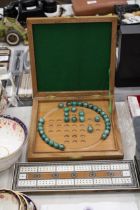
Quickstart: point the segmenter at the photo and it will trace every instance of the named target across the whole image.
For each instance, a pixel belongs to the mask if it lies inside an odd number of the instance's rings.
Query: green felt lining
[[[33,34],[35,54],[35,59],[37,82],[37,88],[39,92],[54,91],[69,91],[92,90],[110,90],[109,84],[110,76],[108,72],[110,68],[111,43],[112,27],[112,22],[94,22],[92,23],[73,23],[51,24],[33,24]]]

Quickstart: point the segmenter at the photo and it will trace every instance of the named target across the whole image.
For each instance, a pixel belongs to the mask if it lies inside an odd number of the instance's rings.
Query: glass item
[[[88,133],[92,133],[94,129],[93,128],[90,124],[87,128]]]

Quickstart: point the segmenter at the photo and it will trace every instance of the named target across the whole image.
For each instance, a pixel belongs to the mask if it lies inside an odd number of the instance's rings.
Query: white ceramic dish
[[[7,210],[5,209],[9,210],[7,209],[14,210],[19,210],[21,205],[20,202],[19,196],[18,196],[14,193],[12,191],[6,190],[0,190],[0,210]]]
[[[21,154],[25,143],[27,138],[27,129],[23,122],[18,119],[18,118],[7,116],[0,116],[0,171],[4,170],[8,168],[17,161]]]
[[[28,200],[26,198],[22,193],[14,191],[7,189],[1,189],[0,192],[0,210],[30,210],[34,209],[29,207],[31,206],[28,204]]]

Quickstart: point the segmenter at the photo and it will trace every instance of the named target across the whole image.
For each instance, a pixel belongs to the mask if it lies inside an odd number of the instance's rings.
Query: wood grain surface
[[[114,85],[115,63],[116,36],[117,22],[116,17],[77,17],[73,18],[32,18],[28,20],[28,32],[30,52],[31,66],[32,74],[33,94],[34,98],[33,102],[32,121],[30,131],[28,150],[28,161],[63,160],[71,160],[94,159],[119,159],[123,158],[123,151],[121,141],[120,133],[117,124],[117,119],[116,112],[114,104]],[[37,86],[36,65],[34,49],[33,28],[33,24],[45,24],[78,23],[85,23],[88,22],[111,22],[112,24],[111,46],[110,65],[110,70],[109,91],[98,91],[100,90],[92,91],[79,91],[43,92],[39,92]],[[86,117],[86,121],[83,123],[64,123],[64,118],[62,110],[58,110],[58,102],[73,101],[75,100],[78,101],[86,101],[96,105],[103,109],[110,117],[111,123],[111,130],[110,134],[104,142],[101,138],[101,135],[105,127],[103,120],[101,119],[100,123],[95,123],[94,119],[97,114],[89,109],[83,108],[85,112]],[[64,144],[66,148],[62,151],[57,150],[49,146],[42,140],[37,131],[37,123],[39,118],[44,116],[47,113],[46,121],[44,126],[45,132],[49,138],[53,140],[58,143]],[[87,131],[87,126],[91,124],[94,128],[94,132],[90,135]],[[109,110],[110,104],[112,107],[112,111],[111,116]],[[78,108],[79,110],[82,108]]]

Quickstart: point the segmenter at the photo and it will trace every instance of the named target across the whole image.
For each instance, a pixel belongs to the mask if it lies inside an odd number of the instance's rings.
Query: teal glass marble
[[[72,107],[71,110],[72,112],[76,112],[77,110],[77,108],[76,107]]]
[[[64,108],[64,103],[59,103],[58,106],[60,108]]]
[[[44,140],[47,144],[48,144],[50,140],[49,139],[47,136]]]
[[[99,108],[95,111],[100,114],[102,111],[103,110]]]
[[[109,121],[107,122],[105,122],[105,124],[106,126],[110,126],[111,124],[111,122]]]
[[[42,127],[43,125],[43,123],[38,122],[38,127]]]
[[[83,103],[81,102],[77,102],[77,106],[83,106]]]
[[[50,140],[48,144],[51,146],[54,146],[54,141],[52,140]]]
[[[109,135],[110,131],[106,129],[105,131],[104,129],[104,134]]]
[[[72,102],[66,102],[66,106],[71,106],[72,104]]]
[[[44,132],[45,131],[41,130],[39,131],[40,135],[44,134]]]
[[[76,103],[78,102],[74,101],[70,103],[72,103],[72,106],[76,106],[78,104]]]
[[[70,120],[68,116],[65,116],[64,118],[64,122],[69,122]]]
[[[80,116],[79,119],[80,122],[84,122],[85,121],[85,117],[84,116]]]
[[[67,117],[69,117],[69,112],[64,112],[64,116]]]
[[[87,128],[88,133],[92,133],[94,129],[93,128],[90,124]]]
[[[95,111],[97,111],[98,107],[96,106],[94,104],[92,109]]]
[[[39,131],[43,130],[43,127],[42,126],[38,126],[37,130]]]
[[[93,105],[92,104],[88,104],[88,108],[91,109],[93,109]]]
[[[59,144],[54,142],[53,148],[54,147],[55,149],[59,149]]]
[[[71,119],[71,120],[73,123],[77,122],[77,117],[75,116],[74,115]]]
[[[95,122],[99,122],[100,121],[100,117],[99,116],[95,116]]]
[[[41,136],[44,141],[46,137],[45,133],[44,132]]]
[[[103,117],[105,114],[105,112],[103,111],[99,114]]]
[[[70,108],[68,107],[64,107],[64,112],[69,112],[70,110]]]
[[[83,111],[79,111],[79,116],[85,116],[85,112]]]
[[[103,133],[101,138],[104,140],[107,138],[107,135]]]
[[[107,118],[105,119],[105,123],[107,123],[111,121],[109,120],[111,119]]]
[[[44,124],[45,120],[45,119],[41,117],[38,122]]]
[[[104,119],[108,118],[108,115],[104,114],[103,117]]]
[[[62,144],[59,144],[59,148],[60,150],[64,150],[65,148],[66,147]]]
[[[88,104],[89,103],[85,102],[83,103],[83,107],[88,108]]]
[[[112,128],[108,125],[104,127],[106,128],[105,129],[110,131],[111,129]]]

